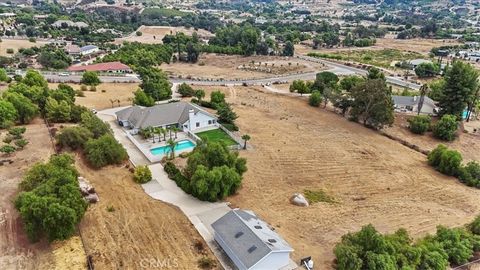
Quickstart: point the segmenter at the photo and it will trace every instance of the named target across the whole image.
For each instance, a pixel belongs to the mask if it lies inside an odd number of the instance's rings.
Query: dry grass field
[[[435,231],[436,225],[456,226],[470,222],[480,211],[478,201],[480,190],[467,187],[451,177],[447,177],[435,171],[427,165],[425,156],[360,125],[349,121],[331,112],[308,106],[306,100],[261,92],[262,88],[240,87],[235,92],[234,109],[239,116],[237,123],[243,133],[250,134],[253,150],[240,153],[247,158],[248,171],[245,175],[242,190],[228,199],[234,206],[253,210],[275,228],[294,247],[293,259],[297,261],[304,256],[313,256],[318,269],[332,269],[333,247],[345,233],[358,230],[364,225],[371,223],[382,232],[392,232],[400,228],[406,228],[414,238]],[[303,208],[291,205],[288,200],[293,193],[321,189],[338,203],[316,203],[307,208]]]
[[[94,92],[88,90],[83,92],[86,97],[76,97],[76,103],[84,106],[88,108],[93,108],[99,110],[108,108],[112,107],[112,101],[120,100],[120,106],[126,106],[132,104],[132,99],[134,96],[133,92],[135,92],[138,88],[139,84],[135,83],[102,83],[95,88],[98,89]],[[81,86],[80,84],[68,84],[76,90],[79,90]],[[50,83],[49,86],[52,89],[56,89],[58,83]],[[114,106],[119,106],[118,102],[114,102]],[[106,92],[102,92],[103,89]]]
[[[49,42],[41,41],[36,41],[35,43],[28,41],[30,40],[10,39],[3,39],[0,43],[0,56],[13,56],[13,54],[9,54],[7,53],[7,49],[13,49],[15,54],[16,53],[17,53],[19,49],[24,48],[30,48],[35,46],[40,47],[48,43]]]
[[[167,268],[184,269],[198,269],[198,260],[205,257],[215,258],[194,227],[178,208],[169,205],[151,198],[144,192],[141,186],[133,181],[131,173],[123,166],[109,166],[99,170],[93,170],[80,160],[76,163],[81,175],[91,182],[100,198],[100,203],[90,206],[81,223],[81,229],[85,242],[87,253],[92,254],[96,269],[157,269],[162,262],[168,264]],[[198,246],[203,246],[204,250],[199,250]]]
[[[117,38],[114,43],[117,44],[121,44],[126,41],[131,42],[137,42],[153,44],[161,44],[164,36],[170,34],[176,34],[177,32],[181,32],[191,36],[195,31],[201,37],[210,37],[214,35],[210,32],[203,29],[196,31],[192,28],[188,29],[184,27],[155,26],[141,26],[136,30],[142,32],[142,36],[137,36],[135,31],[127,37]]]
[[[56,242],[49,244],[44,240],[37,243],[30,243],[24,231],[22,222],[13,204],[13,200],[19,192],[18,187],[23,175],[29,167],[37,162],[46,161],[53,152],[53,150],[46,127],[41,119],[35,119],[31,124],[27,125],[27,129],[24,136],[30,143],[21,151],[16,152],[9,157],[0,156],[0,159],[11,159],[15,162],[0,167],[0,269],[71,269],[75,270],[85,269],[85,255],[79,237],[73,237],[69,240],[61,242]],[[2,129],[0,137],[2,141],[6,132]]]
[[[248,57],[231,55],[202,54],[198,62],[194,64],[180,62],[168,64],[162,64],[160,68],[169,74],[173,74],[177,76],[197,78],[222,79],[240,79],[261,78],[272,77],[276,75],[291,74],[302,72],[310,72],[325,69],[325,66],[319,63],[315,63],[293,58],[283,57],[261,56],[252,56]],[[267,72],[263,69],[268,69],[272,72]]]

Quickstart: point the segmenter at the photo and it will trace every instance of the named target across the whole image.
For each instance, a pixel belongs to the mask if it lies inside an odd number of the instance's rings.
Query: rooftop
[[[392,95],[392,98],[395,105],[412,106],[416,105],[419,103],[420,97],[418,96],[400,96]],[[422,104],[427,104],[433,107],[436,107],[435,102],[430,98],[426,96],[424,98],[424,103]]]
[[[177,123],[182,124],[189,120],[189,111],[193,110],[195,114],[200,111],[210,116],[215,118],[214,116],[201,109],[195,105],[185,102],[172,102],[174,103],[159,104],[151,107],[133,106],[121,110],[116,113],[118,119],[122,121],[129,121],[130,124],[136,128],[142,128],[153,127],[177,124]]]
[[[271,252],[292,252],[293,250],[285,240],[269,227],[269,225],[257,217],[253,212],[239,209],[234,209],[229,212],[212,224],[212,226],[215,231],[232,251],[242,262],[246,268],[250,268]]]

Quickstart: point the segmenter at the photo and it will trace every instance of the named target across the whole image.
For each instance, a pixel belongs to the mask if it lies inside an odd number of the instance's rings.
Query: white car
[[[64,76],[68,76],[71,75],[67,72],[63,72],[59,73],[59,76],[66,77]]]
[[[91,109],[91,111],[93,114],[97,114],[97,110],[95,109]]]

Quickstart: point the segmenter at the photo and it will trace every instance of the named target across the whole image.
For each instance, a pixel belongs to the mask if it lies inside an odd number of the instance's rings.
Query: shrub
[[[10,128],[8,131],[9,134],[13,136],[14,139],[21,139],[23,134],[26,132],[26,128],[24,127],[13,127],[15,128]]]
[[[428,131],[430,127],[431,119],[429,116],[421,115],[419,115],[409,119],[408,118],[409,128],[412,133],[419,134],[423,134]]]
[[[476,235],[480,235],[480,216],[477,216],[474,221],[470,224],[468,226],[472,233]]]
[[[11,135],[7,135],[3,140],[4,143],[9,144],[13,141],[13,137]]]
[[[431,166],[435,167],[438,171],[447,175],[453,176],[457,176],[461,173],[460,170],[461,166],[462,158],[461,154],[457,151],[453,150],[449,150],[446,146],[442,145],[438,145],[435,149],[430,152],[428,156],[428,162]]]
[[[97,91],[97,89],[95,85],[91,85],[90,87],[90,91],[95,92]]]
[[[216,265],[215,260],[210,258],[211,257],[202,257],[202,258],[198,260],[198,264],[200,268],[205,269],[211,269],[215,267]]]
[[[15,145],[20,149],[23,149],[29,142],[27,140],[23,139],[19,139],[15,141]]]
[[[32,37],[30,37],[29,40],[29,42],[36,43],[36,38]]]
[[[10,48],[7,48],[6,51],[7,54],[13,54],[14,53],[14,49]]]
[[[142,36],[142,32],[140,31],[136,31],[136,36]]]
[[[56,135],[57,144],[63,147],[69,147],[73,150],[84,147],[86,143],[89,139],[93,138],[93,133],[85,127],[67,127],[62,130],[60,134]]]
[[[448,141],[451,141],[455,139],[455,134],[457,130],[458,126],[457,119],[454,115],[444,115],[436,124],[433,129],[433,132],[434,136],[440,139]]]
[[[458,177],[462,182],[469,186],[480,188],[480,165],[479,163],[475,161],[471,161],[465,166],[460,169]]]
[[[433,150],[428,154],[428,162],[431,166],[436,167],[440,164],[442,155],[444,152],[448,150],[449,149],[445,146],[446,145],[440,144]]]
[[[100,84],[100,80],[97,73],[93,71],[85,71],[82,76],[81,83],[84,84],[92,86],[96,86],[96,85]]]
[[[31,241],[37,241],[41,235],[46,235],[50,241],[66,239],[75,233],[76,224],[79,223],[86,209],[87,205],[80,192],[77,180],[78,173],[73,165],[74,159],[66,154],[51,157],[48,163],[37,163],[26,173],[20,185],[23,190],[15,200],[15,205],[25,225],[26,233]]]
[[[80,88],[81,91],[87,91],[88,89],[89,88],[85,85],[81,85]]]
[[[4,146],[0,147],[0,152],[5,153],[3,154],[9,155],[16,151],[15,147],[14,147],[10,145],[2,145]]]
[[[84,92],[80,90],[76,90],[75,93],[76,96],[81,97],[85,97],[85,96]]]
[[[309,104],[310,106],[319,107],[319,106],[322,101],[322,97],[319,91],[313,91],[309,98]]]
[[[191,97],[195,94],[195,90],[189,85],[185,83],[182,83],[178,88],[178,93],[183,97]]]
[[[114,137],[110,134],[106,134],[96,139],[90,139],[85,145],[85,153],[87,159],[93,167],[98,168],[113,164],[119,164],[126,160],[128,156],[126,151],[121,144],[116,141]]]
[[[94,138],[98,138],[103,135],[106,134],[112,134],[112,131],[109,125],[103,121],[90,111],[86,111],[81,114],[81,126],[85,127],[86,128],[92,132]]]
[[[148,166],[139,166],[135,168],[134,176],[133,177],[135,182],[143,184],[144,183],[146,183],[152,180],[152,174]]]

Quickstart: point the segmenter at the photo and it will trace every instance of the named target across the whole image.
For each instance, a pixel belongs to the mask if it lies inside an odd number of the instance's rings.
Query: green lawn
[[[195,134],[200,137],[202,140],[218,142],[216,141],[222,141],[228,146],[237,144],[235,140],[234,140],[226,133],[223,130],[219,129],[215,129],[211,130],[198,133]]]

